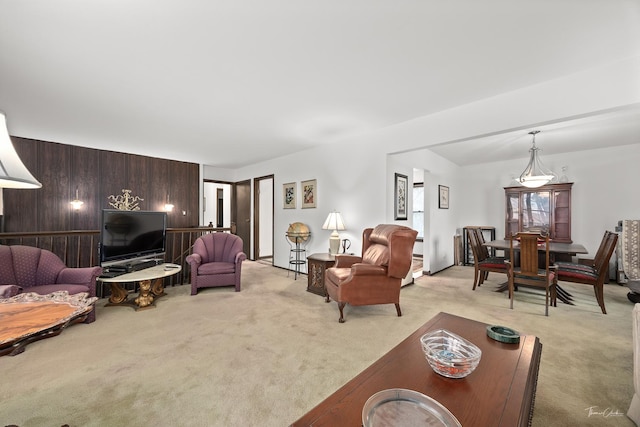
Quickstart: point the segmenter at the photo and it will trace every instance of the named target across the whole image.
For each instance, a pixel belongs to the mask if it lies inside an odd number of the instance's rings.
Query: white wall
[[[541,156],[546,165],[558,173],[563,165],[568,166],[567,174],[570,182],[574,183],[572,190],[572,238],[574,242],[582,244],[589,250],[591,256],[595,255],[605,230],[613,231],[620,219],[640,219],[640,198],[633,196],[635,184],[640,183],[640,169],[637,164],[640,159],[640,135],[637,144],[551,156]],[[505,231],[504,215],[505,211],[504,186],[510,185],[510,171],[522,169],[526,166],[528,159],[524,156],[521,160],[480,165],[460,169],[466,180],[464,199],[460,200],[461,208],[459,212],[458,227],[469,225],[485,225],[496,226],[496,238],[503,238]]]
[[[381,223],[399,223],[411,226],[411,217],[406,221],[393,221],[394,172],[412,177],[413,168],[425,169],[425,204],[429,204],[425,213],[425,269],[434,273],[453,264],[453,237],[461,226],[481,222],[485,225],[494,225],[504,232],[504,186],[508,185],[510,174],[518,175],[526,164],[527,152],[521,161],[462,168],[432,153],[426,146],[516,129],[524,129],[550,122],[640,103],[640,57],[624,61],[487,99],[348,139],[232,171],[205,167],[203,178],[236,181],[274,174],[275,196],[274,265],[288,268],[289,246],[284,236],[289,224],[298,221],[309,225],[312,235],[306,253],[327,252],[330,230],[322,230],[321,226],[330,211],[337,210],[343,214],[347,228],[340,236],[353,242],[351,250],[356,253],[361,252],[361,233],[364,228]],[[640,181],[636,164],[640,154],[636,145],[546,158],[545,163],[559,171],[560,166],[568,164],[570,180],[574,181],[572,227],[574,240],[594,251],[605,229],[613,228],[619,219],[640,217],[640,211],[631,186]],[[300,181],[316,178],[318,187],[317,209],[300,209]],[[296,209],[282,209],[282,183],[297,182],[298,205]],[[437,188],[438,184],[450,187],[450,209],[438,209]]]
[[[288,268],[290,247],[285,235],[290,223],[303,222],[309,227],[312,234],[307,246],[307,255],[318,252],[327,252],[329,239],[332,230],[322,230],[322,225],[330,212],[336,210],[342,213],[347,229],[340,232],[341,238],[349,238],[352,243],[350,251],[359,254],[361,250],[361,237],[363,229],[386,221],[386,212],[381,207],[388,191],[387,187],[393,178],[387,179],[384,173],[375,173],[386,170],[386,154],[366,149],[366,144],[356,143],[349,146],[338,144],[324,146],[268,161],[237,170],[233,180],[238,181],[271,174],[274,174],[274,265]],[[317,179],[317,195],[316,208],[301,209],[301,180]],[[283,209],[283,198],[282,185],[291,182],[297,182],[297,209]]]

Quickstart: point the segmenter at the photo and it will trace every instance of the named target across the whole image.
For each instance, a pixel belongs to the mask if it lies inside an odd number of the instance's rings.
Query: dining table
[[[577,243],[559,242],[549,241],[550,262],[552,265],[558,255],[562,257],[571,257],[580,254],[587,254],[588,252],[585,246]],[[483,245],[497,250],[504,250],[507,257],[510,250],[511,241],[507,239],[498,239],[483,243]],[[573,305],[572,295],[558,284],[556,287],[558,299],[567,304]],[[502,292],[508,289],[508,282],[502,284],[496,291],[498,292]],[[515,241],[514,240],[513,245],[514,250],[519,250],[519,242]],[[539,251],[542,252],[545,250],[544,245],[539,245]]]

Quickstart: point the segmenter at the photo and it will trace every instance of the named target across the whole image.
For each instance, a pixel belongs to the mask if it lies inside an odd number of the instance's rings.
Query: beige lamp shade
[[[34,178],[22,162],[15,150],[9,135],[4,114],[0,112],[0,188],[29,189],[41,188],[43,185]]]
[[[342,217],[340,213],[334,211],[329,214],[327,218],[322,227],[322,229],[333,230],[329,240],[329,253],[334,255],[338,253],[339,248],[340,244],[340,238],[339,234],[337,230],[345,230],[346,228]]]

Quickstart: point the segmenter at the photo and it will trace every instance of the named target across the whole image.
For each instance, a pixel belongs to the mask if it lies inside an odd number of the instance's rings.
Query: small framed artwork
[[[301,181],[302,193],[302,203],[301,208],[315,208],[317,201],[317,184],[315,179],[313,180]]]
[[[408,184],[408,176],[396,173],[395,174],[394,197],[394,219],[399,220],[407,220],[407,206]]]
[[[437,206],[441,209],[449,209],[449,187],[447,186],[440,185],[438,186],[439,194],[439,206]]]
[[[283,184],[283,209],[296,209],[296,182],[289,183]]]

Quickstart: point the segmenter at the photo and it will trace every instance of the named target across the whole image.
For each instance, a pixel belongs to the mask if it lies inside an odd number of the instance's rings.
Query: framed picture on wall
[[[440,185],[438,186],[439,194],[439,206],[437,206],[441,209],[449,209],[449,187],[447,186]]]
[[[301,181],[302,193],[302,203],[301,208],[315,208],[317,201],[317,184],[315,179],[313,180]]]
[[[408,186],[408,176],[396,173],[395,174],[394,197],[394,219],[399,220],[407,220],[407,208]]]
[[[296,182],[288,183],[283,184],[283,209],[296,209]]]

